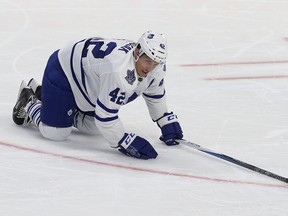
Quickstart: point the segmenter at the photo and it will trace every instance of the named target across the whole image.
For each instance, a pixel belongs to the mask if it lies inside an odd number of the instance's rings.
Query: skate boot
[[[16,123],[14,124],[26,126],[30,124],[31,122],[31,121],[26,111],[25,110],[27,103],[35,98],[34,93],[31,88],[28,87],[24,81],[22,81],[19,91],[16,104],[15,105],[13,109],[13,121]]]
[[[42,86],[38,84],[38,83],[35,78],[31,78],[27,85],[29,87],[32,89],[37,99],[41,101],[41,96]]]

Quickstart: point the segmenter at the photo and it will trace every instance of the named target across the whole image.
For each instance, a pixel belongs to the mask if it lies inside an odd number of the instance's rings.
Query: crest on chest
[[[136,78],[134,68],[133,70],[129,70],[128,68],[127,73],[127,77],[126,75],[125,80],[129,83],[127,84],[133,85],[134,81],[135,83]]]

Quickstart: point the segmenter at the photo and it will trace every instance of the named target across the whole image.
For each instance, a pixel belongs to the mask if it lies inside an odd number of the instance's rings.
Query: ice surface
[[[202,146],[233,157],[283,176],[288,176],[288,42],[288,1],[278,0],[208,0],[180,1],[170,0],[162,1],[142,0],[108,1],[52,0],[1,0],[0,5],[0,65],[1,105],[0,171],[0,216],[80,216],[110,215],[143,216],[151,215],[244,216],[288,216],[288,186],[284,183],[212,157],[185,146],[167,147],[158,140],[160,132],[156,125],[151,121],[143,99],[139,99],[121,109],[120,116],[127,129],[151,141],[160,155],[156,160],[143,161],[123,156],[109,146],[102,137],[84,135],[74,130],[66,142],[53,142],[43,139],[35,128],[23,128],[15,125],[11,117],[20,82],[34,77],[40,81],[47,59],[52,52],[69,42],[91,36],[137,39],[145,31],[150,29],[165,33],[169,44],[169,54],[166,84],[169,107],[178,115],[185,134],[185,138]]]

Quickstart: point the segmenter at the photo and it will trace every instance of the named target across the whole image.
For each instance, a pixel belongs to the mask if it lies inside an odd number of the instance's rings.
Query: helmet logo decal
[[[136,79],[134,71],[134,68],[133,70],[129,70],[128,68],[127,72],[127,76],[125,78],[128,83],[128,84],[133,85],[133,83],[134,83]]]
[[[154,39],[152,38],[156,35],[152,34],[150,34],[146,37],[149,39]]]
[[[161,48],[165,50],[165,45],[161,43],[160,46]]]

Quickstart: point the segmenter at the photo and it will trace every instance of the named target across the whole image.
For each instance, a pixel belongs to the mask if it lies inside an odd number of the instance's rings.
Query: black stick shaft
[[[239,166],[243,167],[256,172],[267,176],[281,181],[287,183],[288,183],[288,178],[281,176],[278,175],[266,170],[260,168],[255,166],[231,157],[224,154],[218,153],[215,152],[208,149],[203,148],[199,145],[185,140],[177,140],[180,144],[184,144],[200,151],[216,157],[224,160],[235,164]]]

